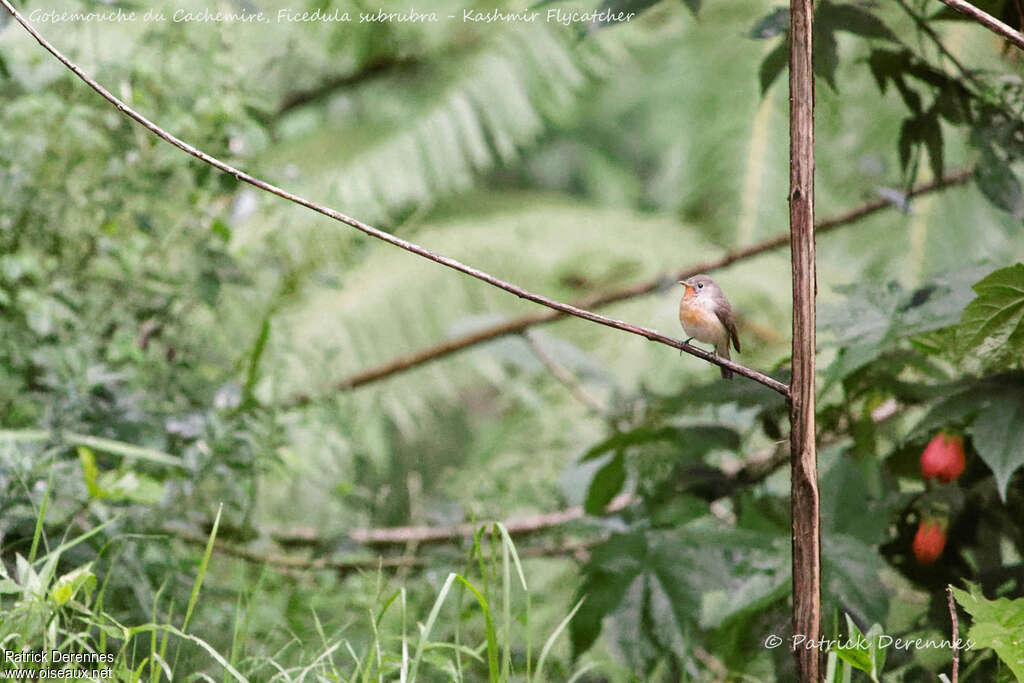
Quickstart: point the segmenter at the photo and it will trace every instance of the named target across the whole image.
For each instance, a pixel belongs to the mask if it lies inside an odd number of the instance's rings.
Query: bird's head
[[[696,297],[700,297],[711,296],[713,291],[717,287],[712,279],[706,275],[697,275],[686,280],[682,280],[677,283],[684,287],[684,299],[690,299]]]

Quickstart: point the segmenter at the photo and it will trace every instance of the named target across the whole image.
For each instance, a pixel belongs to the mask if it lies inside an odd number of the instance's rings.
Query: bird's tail
[[[730,359],[730,353],[727,338],[726,344],[722,347],[716,347],[716,354],[725,359]],[[732,379],[734,372],[724,367],[720,367],[721,375],[723,379]]]

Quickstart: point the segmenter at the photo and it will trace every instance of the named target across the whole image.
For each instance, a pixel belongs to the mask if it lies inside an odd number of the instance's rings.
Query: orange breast
[[[715,315],[702,307],[695,305],[688,305],[684,302],[680,307],[680,321],[686,327],[694,327],[715,326],[719,323]]]
[[[726,336],[725,328],[714,313],[702,306],[684,299],[680,304],[679,317],[686,334],[702,342],[715,344],[717,346],[721,345]]]

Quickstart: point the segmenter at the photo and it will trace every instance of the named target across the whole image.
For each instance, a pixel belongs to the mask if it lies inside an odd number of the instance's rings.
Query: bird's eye
[[[697,287],[699,288],[697,289],[702,289],[704,285],[703,283],[698,283]]]

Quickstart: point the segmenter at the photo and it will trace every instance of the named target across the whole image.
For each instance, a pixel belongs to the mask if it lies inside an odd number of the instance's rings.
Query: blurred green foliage
[[[426,680],[775,680],[793,677],[788,647],[764,648],[768,634],[789,635],[789,525],[785,403],[776,393],[743,380],[707,382],[717,371],[639,339],[568,319],[533,332],[547,359],[520,337],[502,338],[347,393],[331,387],[360,370],[532,309],[517,300],[246,187],[148,136],[45,55],[13,21],[0,22],[0,397],[0,620],[4,645],[116,653],[119,678],[158,680],[163,671],[287,680],[319,675],[354,681],[417,672]],[[741,0],[720,3],[595,0],[589,9],[637,12],[628,24],[465,23],[460,3],[437,3],[437,24],[141,22],[38,25],[71,58],[134,107],[197,147],[300,194],[552,297],[572,299],[643,281],[777,234],[786,223],[786,11]],[[959,596],[985,649],[961,653],[966,680],[995,681],[1015,665],[998,638],[1015,628],[1022,593],[1024,421],[1022,106],[1021,64],[980,28],[915,2],[890,6],[822,1],[817,8],[817,207],[824,216],[881,196],[895,207],[819,239],[819,427],[826,638],[881,634],[928,638],[949,632],[944,586],[973,583]],[[745,260],[716,275],[739,313],[745,363],[787,379],[789,264],[782,252]],[[366,526],[438,525],[550,512],[573,504],[588,514],[539,537],[458,539],[442,548],[361,546],[348,532]],[[950,651],[882,651],[833,648],[830,665],[911,681],[948,668]],[[939,429],[966,437],[968,470],[952,484],[923,483],[916,459]],[[615,305],[614,316],[674,332],[676,295],[667,289]],[[948,542],[938,563],[920,566],[909,551],[918,521],[927,515],[948,520]],[[970,185],[909,199],[910,186],[956,168],[974,168]],[[396,572],[329,569],[331,560],[371,568],[378,555],[399,567]],[[237,555],[202,553],[193,540],[215,536]],[[553,362],[591,399],[585,405],[552,376]],[[308,10],[374,11],[358,2],[313,3]],[[1014,2],[992,2],[987,8],[1019,26]],[[89,0],[61,0],[52,9],[108,8]],[[622,493],[626,507],[600,515]]]

